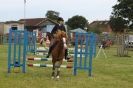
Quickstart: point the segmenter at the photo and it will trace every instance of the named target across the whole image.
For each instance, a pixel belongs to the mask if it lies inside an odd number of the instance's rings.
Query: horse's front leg
[[[53,64],[52,71],[52,80],[55,76],[55,64]]]
[[[56,73],[56,78],[59,79],[60,73],[60,67],[62,62],[61,61],[57,61],[55,67],[56,67],[57,75]]]
[[[56,78],[59,79],[60,73],[60,67],[57,68],[57,73]]]

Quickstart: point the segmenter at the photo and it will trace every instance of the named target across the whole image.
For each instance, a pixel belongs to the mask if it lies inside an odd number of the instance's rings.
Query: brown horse
[[[54,39],[55,39],[56,44],[52,51],[52,59],[53,69],[52,67],[53,71],[52,74],[52,78],[55,78],[55,76],[58,80],[60,73],[60,67],[62,63],[63,59],[65,55],[65,54],[66,40],[67,36],[65,32],[61,31],[58,31],[56,34]]]

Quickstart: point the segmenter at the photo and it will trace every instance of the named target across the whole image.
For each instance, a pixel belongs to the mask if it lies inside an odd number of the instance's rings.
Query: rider
[[[51,35],[53,38],[51,41],[49,49],[48,54],[46,58],[49,58],[50,55],[52,50],[56,44],[56,42],[54,42],[54,34],[59,30],[66,32],[65,26],[64,25],[63,26],[64,22],[63,18],[59,17],[57,20],[58,24],[55,25],[51,32]],[[69,50],[65,49],[65,59],[68,59],[70,58],[67,58],[68,52],[68,51]]]

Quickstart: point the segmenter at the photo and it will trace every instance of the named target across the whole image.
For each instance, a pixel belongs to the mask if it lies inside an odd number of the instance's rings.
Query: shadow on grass
[[[119,57],[131,57],[133,56],[124,55],[122,56],[114,55],[112,56]]]

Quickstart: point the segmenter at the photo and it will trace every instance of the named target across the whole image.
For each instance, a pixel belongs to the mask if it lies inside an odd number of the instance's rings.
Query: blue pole
[[[12,35],[12,30],[10,28],[9,33],[9,35],[8,40],[9,38],[8,43],[9,43],[8,46],[8,73],[12,72],[11,71],[11,44],[12,40],[11,42],[12,37],[11,33]]]
[[[18,47],[19,45],[18,54],[18,63],[20,66],[21,62],[21,59],[20,61],[21,55],[21,32],[18,32]]]
[[[77,60],[78,48],[78,33],[75,33],[75,50],[74,54],[75,52],[74,59],[74,70],[73,74],[76,75],[77,75]]]
[[[93,44],[94,52],[94,57],[96,57],[96,36],[97,35],[93,34],[94,38]]]
[[[89,40],[88,42],[89,38],[89,34],[87,32],[85,35],[85,42],[86,40],[85,47],[85,57],[84,64],[84,68],[87,68],[87,64],[88,54],[89,53],[88,49],[89,45]]]
[[[28,32],[26,31],[24,31],[24,40],[23,53],[23,61],[22,68],[23,66],[22,72],[25,73],[26,71],[26,59],[27,49],[26,51],[27,44]]]
[[[17,31],[14,31],[13,29],[14,36],[13,40],[14,38],[14,50],[13,63],[15,67],[16,59],[16,47],[17,43],[16,45],[17,41],[16,42],[17,38]]]
[[[79,67],[82,68],[82,56],[83,52],[82,49],[83,43],[83,39],[82,38],[83,34],[79,33],[78,34],[78,38],[77,38],[79,42],[80,46],[80,56]],[[79,55],[79,51],[77,51],[78,53]]]
[[[37,41],[36,36],[36,32],[34,32],[34,55],[36,51],[36,39]]]
[[[90,33],[90,47],[89,60],[89,67],[88,71],[89,69],[89,74],[87,75],[92,76],[92,64],[93,52],[93,44],[94,38],[93,33]]]

